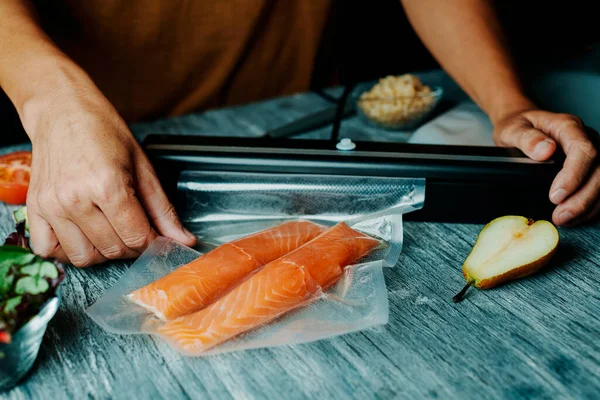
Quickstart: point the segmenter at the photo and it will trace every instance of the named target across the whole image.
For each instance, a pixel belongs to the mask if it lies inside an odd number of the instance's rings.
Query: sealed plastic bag
[[[253,174],[212,175],[192,173],[182,189],[189,199],[187,218],[201,235],[202,242],[217,246],[300,217],[337,228],[343,219],[356,237],[367,235],[375,240],[368,253],[355,264],[346,266],[341,274],[330,281],[320,276],[305,274],[302,257],[321,254],[313,244],[320,238],[312,239],[313,247],[298,259],[293,259],[293,252],[256,270],[211,304],[173,320],[166,321],[154,312],[131,301],[131,293],[160,279],[181,266],[199,257],[200,253],[165,238],[158,238],[113,287],[86,312],[108,331],[119,333],[144,333],[157,334],[182,353],[188,355],[203,355],[244,349],[314,341],[386,323],[388,318],[387,292],[381,267],[396,265],[402,247],[402,214],[419,208],[423,202],[424,181],[387,178],[370,178],[306,176],[292,184],[280,181],[283,177]],[[290,203],[305,205],[300,215],[294,215]],[[322,250],[322,254],[332,254],[331,246]],[[240,329],[240,320],[250,328]],[[296,252],[302,253],[302,245]]]

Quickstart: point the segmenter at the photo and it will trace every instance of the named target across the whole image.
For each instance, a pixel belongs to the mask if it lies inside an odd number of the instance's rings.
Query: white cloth
[[[408,141],[409,143],[420,144],[466,145],[479,146],[495,146],[492,137],[493,128],[486,114],[472,101],[463,102],[420,127],[416,130]]]

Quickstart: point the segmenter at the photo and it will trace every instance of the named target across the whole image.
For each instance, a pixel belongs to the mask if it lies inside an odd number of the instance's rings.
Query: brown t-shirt
[[[330,13],[333,0],[36,0],[35,4],[46,32],[55,40],[59,47],[87,71],[98,86],[126,120],[133,121],[167,115],[177,115],[195,110],[242,103],[307,90],[310,85],[315,59]]]

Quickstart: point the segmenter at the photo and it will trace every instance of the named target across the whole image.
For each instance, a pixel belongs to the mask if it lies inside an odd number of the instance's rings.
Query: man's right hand
[[[151,165],[118,113],[85,72],[55,45],[40,27],[33,3],[28,0],[0,0],[0,85],[14,104],[33,146],[32,172],[27,201],[32,246],[35,252],[83,267],[110,259],[136,257],[159,233],[188,245],[193,245],[197,239],[183,228],[159,183]]]
[[[159,233],[187,245],[194,245],[196,237],[183,228],[172,206],[168,200],[147,158],[126,125],[108,101],[97,90],[79,91],[72,88],[59,88],[49,96],[28,106],[24,126],[32,140],[33,156],[31,179],[27,200],[32,246],[35,252],[46,257],[54,257],[64,262],[68,261],[78,267],[84,267],[111,259],[137,257]]]

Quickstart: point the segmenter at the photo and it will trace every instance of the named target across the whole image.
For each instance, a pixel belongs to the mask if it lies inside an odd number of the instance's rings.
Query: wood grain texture
[[[594,226],[560,231],[562,242],[556,257],[549,267],[534,276],[487,291],[471,289],[462,303],[453,304],[450,299],[464,284],[461,267],[482,226],[427,223],[406,223],[405,248],[398,265],[385,271],[390,299],[390,322],[385,326],[316,343],[270,349],[253,350],[198,359],[183,358],[158,339],[143,335],[123,336],[107,334],[84,314],[84,310],[117,281],[131,263],[117,262],[82,270],[68,268],[60,310],[50,324],[35,368],[24,384],[3,395],[9,399],[63,399],[197,398],[242,399],[278,398],[295,399],[328,398],[339,399],[400,398],[521,399],[572,398],[594,399],[600,392],[600,259],[598,253],[600,226]],[[329,104],[312,93],[237,108],[210,112],[135,126],[133,130],[139,139],[149,132],[173,132],[193,134],[254,135]],[[0,204],[0,237],[4,238],[12,229],[11,208]],[[344,132],[370,135],[358,121],[343,124]],[[389,133],[376,132],[371,135],[390,139]],[[305,136],[326,134],[325,130]]]

